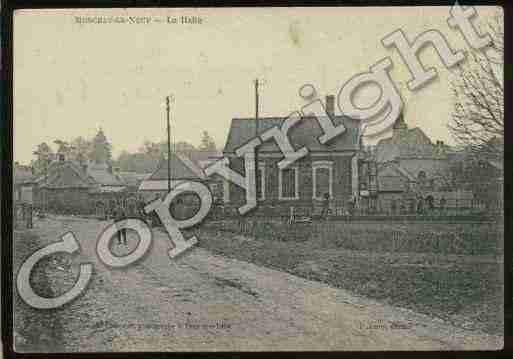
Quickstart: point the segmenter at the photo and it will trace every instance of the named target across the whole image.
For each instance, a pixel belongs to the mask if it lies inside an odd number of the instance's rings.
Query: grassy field
[[[289,227],[272,223],[267,225],[260,223],[245,229],[246,235],[237,234],[237,223],[211,223],[202,227],[199,237],[201,246],[217,254],[277,269],[351,291],[361,295],[430,315],[469,329],[477,329],[493,334],[500,334],[503,329],[503,290],[502,231],[498,224],[486,223],[475,224],[421,223],[395,224],[391,223],[335,222],[328,223],[320,222]]]

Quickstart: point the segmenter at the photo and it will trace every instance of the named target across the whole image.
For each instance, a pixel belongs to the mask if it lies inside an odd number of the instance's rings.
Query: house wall
[[[34,204],[38,207],[42,208],[44,203],[46,203],[46,208],[50,211],[65,212],[85,214],[93,213],[94,209],[89,193],[89,189],[85,188],[67,188],[65,189],[43,189],[34,191]]]
[[[286,214],[291,206],[298,207],[313,207],[322,205],[322,201],[317,200],[313,200],[313,176],[312,165],[313,161],[332,161],[333,165],[332,174],[333,179],[332,186],[332,203],[338,206],[342,206],[346,205],[352,194],[352,183],[353,179],[351,163],[352,157],[350,152],[347,156],[307,156],[295,162],[291,167],[297,167],[299,172],[298,177],[299,199],[279,199],[279,170],[277,164],[283,157],[270,158],[262,156],[258,158],[260,165],[264,164],[265,180],[265,198],[259,201],[259,207],[265,207],[267,206],[278,207],[277,212]],[[246,195],[245,190],[229,182],[229,202],[230,206],[241,207],[246,201]],[[243,158],[233,157],[230,160],[230,167],[244,176],[245,175]]]
[[[21,196],[20,200],[23,202],[28,203],[33,203],[33,190],[32,186],[21,186]]]

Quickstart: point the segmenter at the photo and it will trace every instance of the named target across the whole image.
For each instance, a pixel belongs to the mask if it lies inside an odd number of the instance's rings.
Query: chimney
[[[335,116],[335,96],[333,95],[327,95],[326,98],[326,111],[328,115],[328,116],[333,117]]]
[[[60,162],[64,162],[65,160],[65,154],[63,153],[59,153],[58,156],[58,161]]]

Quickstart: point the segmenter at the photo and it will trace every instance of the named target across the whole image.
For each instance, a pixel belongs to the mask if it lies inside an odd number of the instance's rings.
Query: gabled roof
[[[70,161],[54,161],[49,166],[47,175],[41,177],[37,180],[42,188],[51,188],[55,189],[70,188],[89,188],[95,185],[95,181],[90,177],[87,174],[80,166]]]
[[[48,174],[40,177],[38,181],[41,187],[52,188],[90,188],[96,186],[123,187],[127,185],[119,175],[110,172],[109,167],[105,164],[90,164],[87,166],[83,166],[73,161],[67,160],[65,161],[55,161],[50,164],[48,168]]]
[[[448,146],[440,144],[434,145],[426,134],[418,127],[408,129],[402,117],[399,117],[393,129],[392,136],[379,141],[376,147],[376,158],[377,162],[382,163],[394,160],[400,158],[447,158]]]
[[[200,168],[192,161],[188,158],[184,156],[179,154],[171,153],[170,161],[171,169],[171,180],[198,179],[204,179],[205,176],[201,168]],[[143,182],[147,181],[160,180],[168,180],[168,159],[162,159],[156,171]]]
[[[91,177],[98,184],[104,186],[124,186],[125,184],[122,178],[111,170],[108,165],[103,163],[99,164],[94,163],[90,163],[87,167],[87,175]]]
[[[209,151],[198,150],[194,151],[190,151],[186,153],[178,153],[188,158],[193,161],[196,165],[202,169],[206,167],[211,163],[216,161],[222,158],[223,154],[219,151]]]
[[[127,186],[134,187],[138,187],[142,181],[150,177],[152,173],[141,173],[126,171],[122,171],[118,173],[119,175]]]
[[[307,147],[309,151],[338,151],[355,150],[359,148],[359,143],[353,143],[353,137],[350,129],[359,127],[359,121],[342,116],[335,116],[331,119],[336,126],[343,123],[346,128],[345,132],[334,139],[327,145],[322,144],[316,139],[324,133],[316,118],[311,116],[301,117],[301,119],[298,124],[288,131],[288,136],[294,148]],[[232,120],[226,144],[223,151],[225,153],[234,153],[236,149],[248,142],[256,136],[256,122],[255,118],[234,118]],[[282,125],[286,118],[282,117],[267,117],[259,119],[258,131],[258,135],[273,127]],[[281,152],[278,146],[274,140],[268,140],[258,147],[259,152]]]

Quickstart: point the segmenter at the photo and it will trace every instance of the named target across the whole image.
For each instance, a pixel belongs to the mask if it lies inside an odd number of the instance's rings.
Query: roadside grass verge
[[[287,231],[285,225],[276,236],[264,231],[255,236],[237,234],[227,224],[211,223],[201,227],[200,246],[217,254],[288,272],[305,278],[322,282],[374,299],[429,315],[468,329],[477,329],[492,334],[501,334],[503,330],[503,289],[502,230],[498,224],[482,223],[477,224],[421,223],[396,224],[390,223],[321,223],[297,225],[295,232]]]
[[[17,352],[58,352],[63,350],[63,324],[60,318],[59,309],[39,310],[27,305],[20,297],[15,289],[13,300],[14,347]],[[44,297],[56,297],[70,288],[64,287],[60,290],[55,290],[56,286],[51,283],[60,280],[48,272],[58,265],[61,269],[61,256],[55,255],[43,259],[34,267],[30,279],[33,290],[38,294]],[[16,284],[16,276],[23,261],[44,245],[33,231],[26,230],[24,231],[15,231],[14,235],[13,264],[13,283]]]

